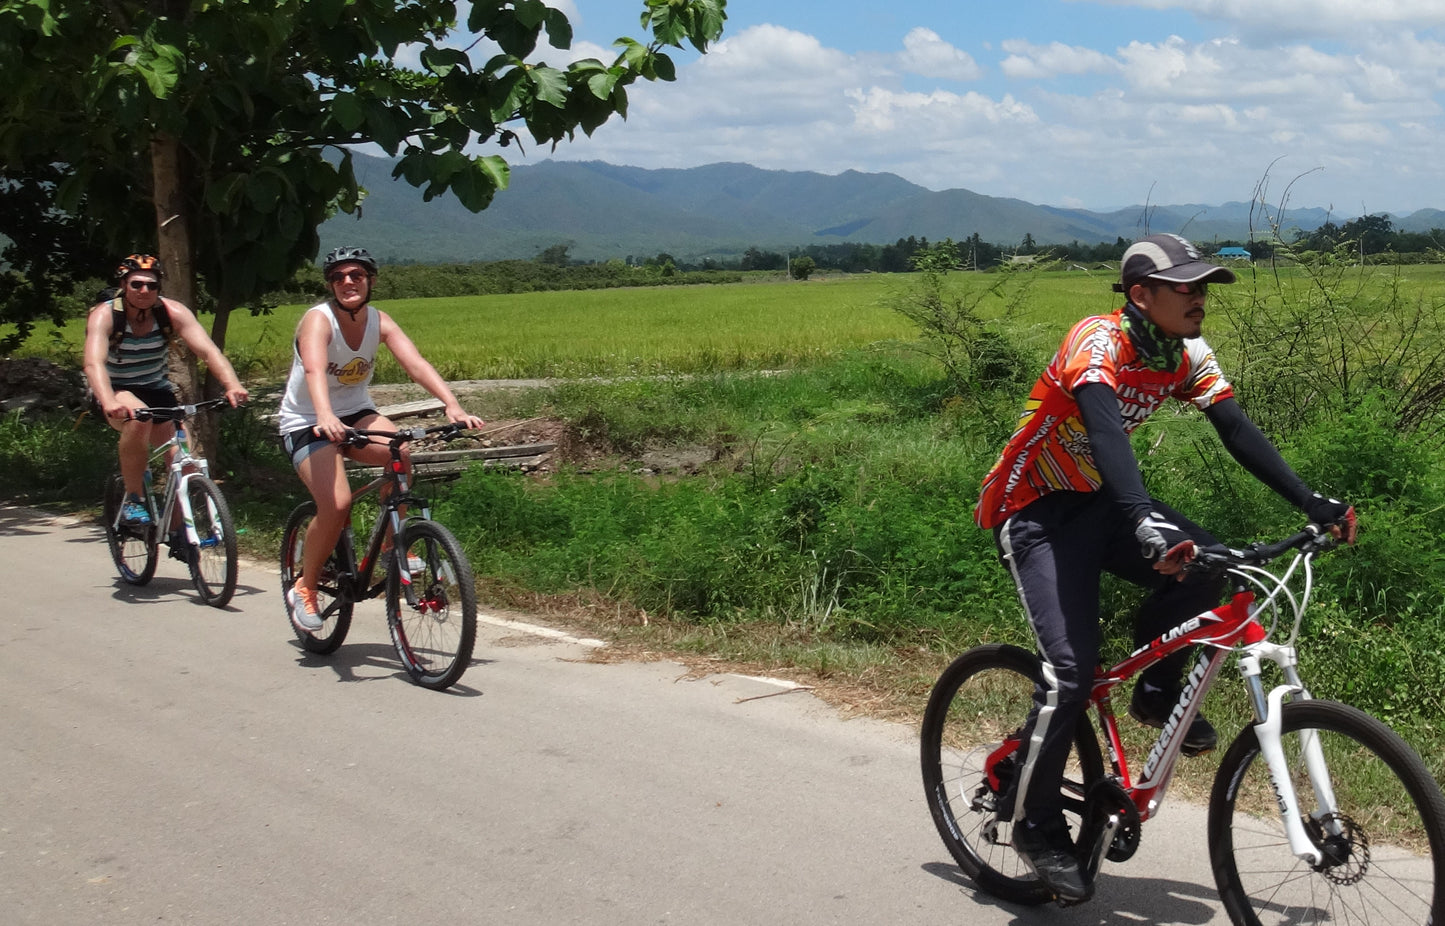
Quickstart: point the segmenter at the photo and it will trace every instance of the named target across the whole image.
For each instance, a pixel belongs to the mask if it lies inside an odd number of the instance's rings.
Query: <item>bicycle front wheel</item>
[[[120,473],[112,475],[107,483],[103,501],[103,517],[108,546],[114,563],[122,580],[131,585],[146,585],[155,574],[158,561],[158,537],[154,524],[130,525],[119,523],[120,510],[125,497],[125,485]]]
[[[349,572],[349,568],[339,565],[337,551],[333,550],[323,568],[318,585],[318,603],[325,618],[321,629],[309,634],[296,628],[287,614],[287,623],[305,650],[319,654],[333,653],[345,640],[352,620],[353,603],[349,596],[343,595],[338,577]],[[283,534],[280,553],[280,573],[284,607],[287,594],[303,571],[306,532],[316,515],[316,503],[308,501],[298,506],[289,516]]]
[[[238,563],[237,544],[232,517],[227,503],[216,484],[207,476],[195,474],[188,478],[186,491],[198,543],[188,546],[186,553],[189,570],[198,595],[204,603],[217,608],[225,607],[233,597],[238,578]]]
[[[1017,752],[1042,674],[1038,657],[1014,646],[991,644],[973,648],[956,659],[938,678],[926,707],[921,732],[922,772],[928,805],[939,834],[959,867],[987,893],[1017,904],[1043,904],[1054,897],[1012,847],[1013,781]],[[1087,790],[1105,775],[1099,745],[1086,716],[1080,720],[1063,783],[1066,815],[1074,833],[1079,833]]]
[[[402,561],[408,563],[409,585],[398,574],[395,557],[387,565],[386,607],[393,643],[406,670],[416,684],[441,691],[455,683],[469,666],[475,642],[476,624],[475,585],[472,570],[456,538],[443,526],[433,521],[415,520],[403,526]]]
[[[1306,830],[1324,858],[1315,866],[1291,853],[1270,775],[1253,728],[1246,728],[1229,748],[1217,773],[1210,802],[1208,830],[1212,865],[1222,900],[1234,924],[1378,923],[1391,925],[1445,923],[1445,900],[1440,893],[1445,873],[1445,798],[1419,756],[1386,725],[1353,707],[1329,701],[1307,700],[1283,704],[1282,725],[1285,754]],[[1304,748],[1311,738],[1319,740],[1329,781],[1314,781],[1305,766]]]

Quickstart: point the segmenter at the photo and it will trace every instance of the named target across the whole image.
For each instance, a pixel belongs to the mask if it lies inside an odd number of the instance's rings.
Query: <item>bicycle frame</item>
[[[365,600],[379,596],[385,589],[385,576],[372,584],[371,576],[381,557],[381,548],[389,526],[393,536],[399,536],[401,521],[400,508],[420,501],[406,493],[404,475],[401,480],[393,480],[390,475],[382,475],[352,492],[350,506],[367,496],[379,492],[384,485],[393,484],[393,490],[381,504],[382,508],[371,529],[364,556],[358,561],[355,551],[353,526],[349,523],[343,531],[341,540],[351,573],[348,593],[353,600]],[[429,518],[429,511],[423,506],[422,517]],[[405,583],[407,577],[406,570],[400,573]]]
[[[186,419],[205,407],[217,404],[225,400],[212,400],[198,405],[185,405],[172,409],[141,409],[148,414],[136,415],[143,420],[160,421],[171,420],[175,426],[173,435],[167,440],[151,449],[145,476],[147,484],[146,503],[156,528],[170,533],[174,517],[179,513],[182,523],[179,529],[184,531],[188,542],[198,546],[202,541],[197,532],[188,489],[190,481],[197,476],[209,476],[209,463],[205,458],[194,456],[191,452],[185,424]],[[167,478],[164,495],[158,513],[154,496],[150,489],[151,471],[162,458],[166,461]]]
[[[1291,564],[1279,575],[1252,565],[1231,564],[1226,571],[1236,580],[1232,599],[1216,608],[1192,617],[1139,648],[1114,667],[1098,669],[1090,697],[1116,779],[1132,801],[1142,821],[1149,819],[1160,807],[1179,758],[1184,736],[1230,654],[1238,654],[1238,666],[1249,694],[1254,717],[1254,730],[1267,763],[1292,853],[1314,866],[1324,857],[1302,824],[1299,798],[1288,773],[1281,738],[1282,705],[1286,697],[1310,698],[1299,676],[1295,641],[1312,586],[1313,550],[1297,551]],[[1113,689],[1145,668],[1182,649],[1197,645],[1205,648],[1187,676],[1181,696],[1146,758],[1136,783],[1133,779],[1112,706]],[[1313,735],[1305,735],[1306,763],[1316,800],[1325,814],[1337,809],[1322,751]],[[1278,620],[1266,628],[1260,615],[1278,611],[1282,603],[1294,612],[1293,630],[1284,644],[1268,639]],[[1263,662],[1278,664],[1285,682],[1266,693],[1263,684]],[[1305,577],[1302,593],[1297,597],[1288,586],[1298,571]],[[1256,599],[1256,587],[1264,596]]]
[[[390,435],[391,461],[375,479],[353,491],[348,505],[351,511],[359,500],[373,493],[380,495],[383,486],[391,485],[391,491],[378,501],[382,508],[372,527],[364,555],[359,562],[356,557],[353,526],[349,517],[339,542],[347,561],[344,565],[351,573],[346,577],[338,576],[338,586],[344,587],[347,596],[353,601],[366,600],[377,597],[385,591],[386,573],[373,584],[371,578],[374,569],[381,559],[382,547],[389,527],[393,538],[401,538],[403,520],[400,509],[414,506],[420,508],[422,519],[430,520],[430,511],[425,501],[412,495],[407,472],[401,458],[401,444],[427,433],[423,429],[389,432],[356,429],[353,433],[357,442],[364,442],[375,436]],[[405,554],[403,544],[396,543],[391,551],[396,558],[397,572],[408,604],[415,604],[410,574],[401,560]]]

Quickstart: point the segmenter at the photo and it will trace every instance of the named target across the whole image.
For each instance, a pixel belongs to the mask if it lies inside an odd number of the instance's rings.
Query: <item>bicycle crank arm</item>
[[[1097,834],[1092,841],[1092,846],[1089,851],[1080,861],[1081,872],[1086,881],[1093,881],[1098,872],[1104,857],[1123,824],[1122,817],[1117,813],[1111,813],[1104,821]]]

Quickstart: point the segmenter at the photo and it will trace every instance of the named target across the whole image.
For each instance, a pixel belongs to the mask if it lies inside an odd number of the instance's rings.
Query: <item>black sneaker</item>
[[[1137,722],[1153,728],[1163,728],[1178,701],[1181,694],[1181,689],[1160,689],[1142,681],[1135,686],[1128,713]],[[1217,734],[1212,725],[1200,712],[1185,733],[1180,752],[1187,756],[1196,756],[1213,750],[1217,744]]]
[[[1093,896],[1093,883],[1084,879],[1066,823],[1060,815],[1049,822],[1036,826],[1022,820],[1015,824],[1012,831],[1012,846],[1062,905],[1085,902]]]
[[[188,544],[184,529],[177,529],[170,532],[168,536],[169,557],[182,562],[188,562]]]

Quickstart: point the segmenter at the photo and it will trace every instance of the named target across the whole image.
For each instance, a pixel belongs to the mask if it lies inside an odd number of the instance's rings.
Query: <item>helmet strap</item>
[[[122,284],[122,298],[125,306],[134,313],[137,322],[145,322],[150,313],[150,307],[141,307],[132,302],[128,294],[129,289]]]
[[[359,312],[366,307],[369,302],[369,292],[368,298],[364,300],[355,308],[348,308],[344,306],[333,296],[330,301],[334,308],[347,313],[353,322],[355,321]]]

